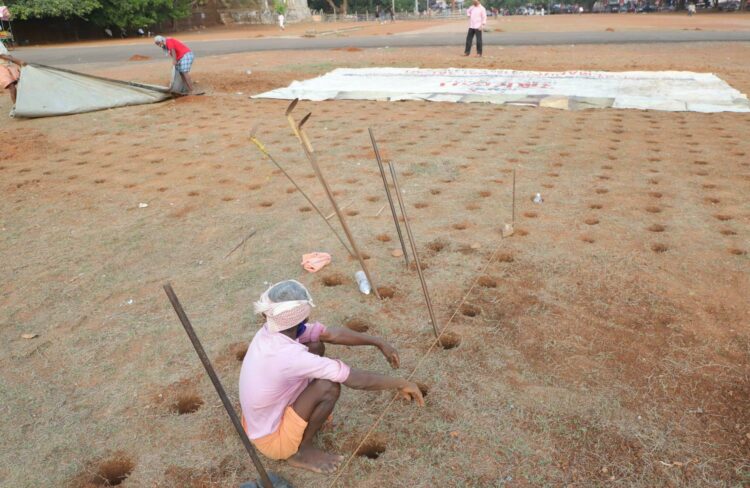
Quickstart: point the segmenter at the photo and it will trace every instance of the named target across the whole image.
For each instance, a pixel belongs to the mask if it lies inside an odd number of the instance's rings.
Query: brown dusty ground
[[[0,426],[0,483],[4,486],[104,486],[105,479],[122,486],[199,487],[235,486],[254,472],[160,286],[171,280],[234,401],[242,349],[259,325],[250,304],[269,283],[292,276],[308,284],[317,301],[316,319],[335,326],[357,318],[400,348],[405,376],[425,357],[414,376],[429,387],[426,409],[395,403],[374,431],[385,450],[377,460],[357,456],[342,474],[339,486],[741,486],[750,482],[750,328],[748,321],[750,226],[750,119],[745,115],[604,110],[577,112],[486,105],[356,102],[301,103],[298,113],[314,112],[309,131],[378,285],[392,287],[395,296],[382,302],[359,294],[351,277],[357,268],[295,190],[248,142],[248,129],[260,123],[260,137],[327,212],[329,208],[283,117],[286,102],[251,100],[246,96],[341,66],[471,66],[540,69],[680,69],[715,72],[743,92],[750,92],[750,46],[709,45],[558,47],[491,49],[483,60],[446,57],[446,49],[295,52],[237,55],[198,60],[195,75],[207,96],[61,118],[0,121],[0,287],[0,389],[4,422]],[[416,275],[390,254],[398,245],[367,135],[367,126],[375,129],[386,157],[395,159],[440,324],[462,338],[458,348],[428,352],[431,334]],[[335,413],[335,426],[319,439],[323,446],[348,456],[391,398],[389,394],[345,391]],[[331,346],[329,352],[355,366],[385,372],[388,366],[375,351]],[[146,61],[99,73],[158,82],[169,67]],[[306,274],[298,264],[302,253],[319,250],[332,252],[333,263],[317,275]],[[498,229],[510,219],[511,170],[518,178],[517,233],[502,241]],[[267,463],[300,486],[328,486],[333,479]],[[258,233],[228,259],[226,254],[254,227]],[[323,285],[331,275],[342,278],[339,286]],[[537,191],[545,197],[543,205],[530,202]]]

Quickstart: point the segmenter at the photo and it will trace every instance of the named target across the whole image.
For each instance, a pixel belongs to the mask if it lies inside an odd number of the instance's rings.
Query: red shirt
[[[178,61],[186,54],[191,50],[184,44],[177,40],[173,38],[166,38],[166,47],[168,51],[175,50],[176,60]]]

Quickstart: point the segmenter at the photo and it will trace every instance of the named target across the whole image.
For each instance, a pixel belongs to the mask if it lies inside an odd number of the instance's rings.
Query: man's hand
[[[398,369],[400,366],[400,359],[397,350],[387,342],[383,341],[383,342],[380,346],[381,351],[393,369]]]
[[[398,389],[399,395],[402,398],[410,401],[414,401],[420,406],[424,406],[425,403],[420,389],[416,384],[412,382],[408,382],[406,385]]]

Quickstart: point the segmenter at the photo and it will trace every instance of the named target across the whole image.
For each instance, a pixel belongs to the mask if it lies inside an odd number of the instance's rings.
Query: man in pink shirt
[[[340,361],[324,357],[325,343],[353,346],[368,345],[378,347],[393,368],[398,368],[400,360],[397,350],[384,340],[342,328],[329,328],[317,322],[307,322],[314,305],[308,291],[299,281],[287,280],[271,286],[255,304],[255,312],[265,315],[266,323],[255,335],[244,358],[240,374],[239,389],[243,425],[250,439],[259,451],[271,459],[287,460],[291,465],[321,473],[331,473],[337,469],[344,457],[322,451],[313,445],[314,436],[330,416],[339,397],[341,383],[353,389],[368,390],[397,390],[403,398],[416,401],[421,407],[424,402],[418,386],[406,380],[354,369]]]
[[[487,22],[487,16],[485,7],[481,5],[480,0],[473,0],[473,4],[467,11],[467,15],[469,18],[469,27],[466,40],[466,43],[464,56],[469,56],[471,51],[474,36],[476,35],[476,40],[477,56],[482,57],[482,31]]]

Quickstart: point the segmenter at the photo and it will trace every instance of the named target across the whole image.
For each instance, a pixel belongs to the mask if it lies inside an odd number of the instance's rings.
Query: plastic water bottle
[[[535,197],[533,198],[533,202],[538,204],[543,202],[543,199],[540,193],[536,193]]]
[[[355,279],[357,282],[360,291],[364,294],[369,295],[371,291],[371,286],[368,280],[364,271],[360,270],[355,273]]]

